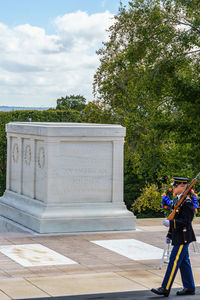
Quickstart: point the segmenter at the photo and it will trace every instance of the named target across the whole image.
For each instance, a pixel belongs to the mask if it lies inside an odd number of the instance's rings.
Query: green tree
[[[63,97],[59,99],[57,99],[57,104],[56,109],[59,110],[70,110],[83,111],[86,105],[86,100],[83,96],[79,95],[71,95],[69,96]]]
[[[100,57],[100,65],[94,77],[94,92],[99,101],[110,107],[120,123],[127,128],[125,155],[128,159],[125,168],[132,169],[131,176],[136,175],[141,185],[145,182],[161,184],[169,174],[183,173],[192,176],[196,169],[200,167],[200,154],[198,164],[194,165],[190,155],[194,150],[194,140],[199,145],[199,140],[196,136],[199,131],[200,122],[195,122],[194,114],[199,119],[199,78],[199,50],[200,40],[199,36],[200,12],[199,1],[163,0],[131,0],[127,9],[121,5],[114,24],[109,30],[110,38],[97,53]],[[194,108],[194,103],[198,104]],[[125,169],[125,174],[129,174]],[[188,110],[190,115],[188,119]],[[183,135],[184,129],[186,134]]]
[[[87,104],[84,109],[83,112],[85,116],[85,120],[90,123],[96,123],[109,124],[116,123],[118,122],[117,117],[113,112],[110,106],[106,106],[105,104],[98,101],[92,101]]]

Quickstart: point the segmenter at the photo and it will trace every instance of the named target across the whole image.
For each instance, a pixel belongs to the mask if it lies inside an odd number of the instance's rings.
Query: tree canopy
[[[110,107],[118,121],[127,128],[127,134],[125,148],[125,196],[135,198],[138,193],[138,187],[147,183],[156,183],[161,186],[162,182],[166,181],[169,176],[175,175],[193,177],[200,169],[200,134],[200,66],[199,62],[200,54],[200,1],[194,0],[132,0],[127,8],[121,4],[114,23],[109,29],[109,39],[97,52],[100,58],[100,65],[94,77],[94,92],[99,102]],[[137,191],[131,183],[136,181]]]
[[[72,110],[81,111],[85,108],[86,104],[86,100],[83,96],[79,95],[69,95],[71,96],[62,97],[59,99],[57,99],[57,104],[56,109],[61,110]]]
[[[200,156],[195,156],[198,161],[196,167],[192,163],[192,158],[183,153],[193,153],[194,143],[198,146],[200,125],[199,61],[200,49],[200,1],[144,0],[131,0],[128,8],[121,5],[113,26],[109,28],[110,37],[108,42],[104,43],[102,48],[97,52],[100,57],[100,65],[95,75],[94,82],[94,91],[100,102],[110,106],[114,113],[118,115],[120,122],[127,127],[127,149],[132,164],[137,174],[148,181],[158,181],[172,172],[184,173],[189,167],[191,171],[191,163],[194,171],[200,167]]]

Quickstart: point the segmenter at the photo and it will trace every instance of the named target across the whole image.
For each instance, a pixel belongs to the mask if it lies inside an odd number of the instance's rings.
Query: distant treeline
[[[50,108],[48,107],[24,107],[18,106],[20,107],[16,106],[0,106],[0,111],[8,111],[23,110],[47,110]]]

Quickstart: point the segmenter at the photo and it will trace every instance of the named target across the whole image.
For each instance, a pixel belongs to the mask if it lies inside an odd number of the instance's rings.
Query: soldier
[[[172,242],[173,247],[171,253],[169,263],[162,284],[162,286],[156,289],[151,289],[152,292],[158,295],[162,295],[168,297],[170,292],[171,287],[175,278],[178,269],[180,269],[183,286],[183,290],[177,291],[177,295],[195,295],[195,286],[191,267],[188,250],[189,244],[194,241],[196,241],[195,235],[192,226],[192,222],[194,215],[194,205],[192,200],[188,196],[186,200],[182,205],[176,213],[174,220],[163,220],[163,225],[170,228],[166,237],[166,242],[168,243]],[[177,196],[177,200],[179,200],[182,194],[186,190],[188,178],[173,177],[173,191]]]

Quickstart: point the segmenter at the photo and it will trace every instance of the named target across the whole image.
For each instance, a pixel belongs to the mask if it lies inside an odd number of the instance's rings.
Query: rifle
[[[188,193],[189,193],[192,188],[196,183],[199,177],[200,177],[200,172],[191,182],[187,187],[183,194],[182,195],[178,202],[175,206],[173,210],[170,215],[169,215],[167,219],[169,220],[173,220],[177,211],[178,211],[181,205],[186,201],[186,197]]]

